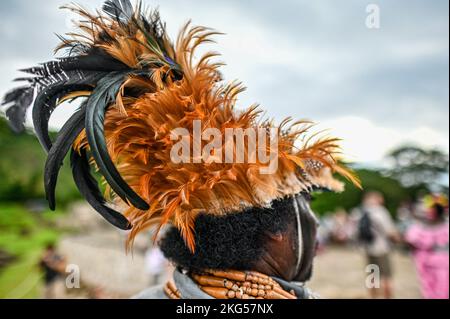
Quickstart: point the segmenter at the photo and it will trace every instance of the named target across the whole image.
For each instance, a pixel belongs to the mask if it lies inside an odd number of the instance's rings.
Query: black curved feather
[[[105,205],[106,201],[99,190],[97,182],[91,174],[90,169],[85,150],[82,150],[80,155],[72,149],[71,158],[71,162],[73,177],[79,191],[87,201],[103,218],[116,227],[123,230],[128,230],[132,228],[132,226],[128,220],[121,214]]]
[[[60,131],[55,141],[48,154],[45,166],[44,175],[44,183],[46,195],[51,210],[55,210],[56,203],[55,202],[55,190],[60,169],[66,156],[75,140],[81,133],[83,131],[85,122],[85,102],[80,109],[68,120]]]
[[[107,73],[91,71],[90,72],[72,71],[60,75],[60,80],[52,84],[46,84],[45,88],[40,91],[36,97],[32,111],[33,124],[37,138],[46,152],[50,151],[52,143],[48,133],[48,123],[51,115],[55,109],[60,98],[71,92],[79,90],[92,90],[93,86]]]
[[[90,87],[94,86],[98,80],[109,72],[125,70],[129,69],[129,67],[107,54],[104,50],[97,48],[92,48],[86,55],[73,57],[63,58],[57,61],[51,61],[32,68],[20,70],[25,73],[31,74],[33,76],[15,79],[18,81],[28,82],[28,84],[13,90],[6,94],[1,105],[7,105],[6,114],[11,127],[15,132],[19,133],[23,131],[27,109],[31,106],[36,89],[37,92],[36,97],[38,107],[34,113],[35,122],[39,140],[47,152],[50,150],[51,144],[46,127],[51,114],[56,106],[57,99],[75,90],[82,89],[86,89],[86,84]],[[42,114],[35,114],[42,111]]]
[[[11,129],[16,133],[20,133],[24,131],[24,126],[26,118],[27,109],[31,105],[34,95],[34,87],[30,86],[24,86],[12,90],[7,93],[2,101],[2,105],[6,105],[13,104],[7,109],[6,113]]]
[[[108,107],[115,99],[117,93],[126,77],[130,73],[118,72],[114,72],[100,80],[96,88],[88,99],[87,106],[86,122],[85,126],[88,141],[91,149],[92,155],[102,174],[115,193],[126,202],[131,204],[135,207],[142,210],[149,210],[149,205],[137,194],[136,194],[120,175],[110,157],[107,149],[104,132],[104,127],[105,113]]]
[[[87,55],[70,57],[44,63],[36,67],[19,70],[21,71],[38,77],[45,78],[64,72],[79,70],[82,71],[97,71],[102,72],[123,71],[129,69],[129,67],[106,53],[104,50],[97,48],[92,48]]]

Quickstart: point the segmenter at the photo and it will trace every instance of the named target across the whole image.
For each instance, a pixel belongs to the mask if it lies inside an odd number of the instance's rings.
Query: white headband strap
[[[296,267],[296,274],[298,274],[299,273],[303,255],[303,248],[302,229],[300,215],[300,211],[296,197],[294,195],[293,199],[294,207],[296,215],[297,224],[298,244],[297,262]]]

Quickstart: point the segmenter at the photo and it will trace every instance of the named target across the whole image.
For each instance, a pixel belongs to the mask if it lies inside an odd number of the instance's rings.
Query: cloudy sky
[[[381,165],[383,157],[390,149],[405,143],[414,143],[426,147],[438,147],[448,152],[449,146],[449,23],[448,16],[449,4],[447,0],[345,1],[323,0],[281,0],[277,1],[235,0],[220,1],[144,0],[149,7],[159,7],[173,39],[183,23],[190,19],[196,24],[209,26],[227,34],[217,39],[219,43],[211,48],[221,52],[227,65],[223,71],[227,80],[239,79],[249,88],[241,97],[239,105],[244,107],[257,102],[266,110],[268,115],[280,120],[288,116],[311,119],[321,123],[319,128],[331,128],[333,134],[346,139],[343,146],[351,159],[367,164]],[[52,50],[58,42],[55,33],[63,34],[71,29],[72,14],[57,9],[69,0],[1,0],[0,5],[0,96],[13,87],[10,80],[20,75],[14,70],[52,59]],[[376,4],[380,10],[380,29],[370,29],[366,26],[367,4]],[[59,127],[74,108],[65,106],[53,115],[52,126]],[[93,9],[101,5],[101,0],[77,0],[76,2]]]

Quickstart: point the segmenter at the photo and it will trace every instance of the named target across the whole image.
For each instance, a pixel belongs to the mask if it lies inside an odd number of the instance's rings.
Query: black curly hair
[[[272,202],[271,208],[254,207],[241,212],[219,217],[206,214],[202,214],[197,217],[195,224],[196,249],[194,255],[187,247],[177,228],[170,227],[160,241],[159,245],[166,258],[180,268],[192,271],[201,271],[207,269],[227,270],[225,269],[246,270],[251,269],[264,253],[266,238],[267,234],[274,234],[287,231],[288,225],[296,222],[295,208],[293,206],[293,201],[286,198]]]

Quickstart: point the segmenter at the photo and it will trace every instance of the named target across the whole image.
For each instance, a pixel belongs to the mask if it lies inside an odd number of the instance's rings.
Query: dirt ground
[[[351,247],[328,247],[316,257],[313,278],[308,285],[311,289],[317,292],[323,298],[352,299],[368,298],[368,294],[365,286],[366,276],[365,267],[366,263],[363,252],[357,248]],[[412,259],[407,253],[395,252],[392,256],[394,298],[407,299],[414,299],[421,298],[420,289]]]

